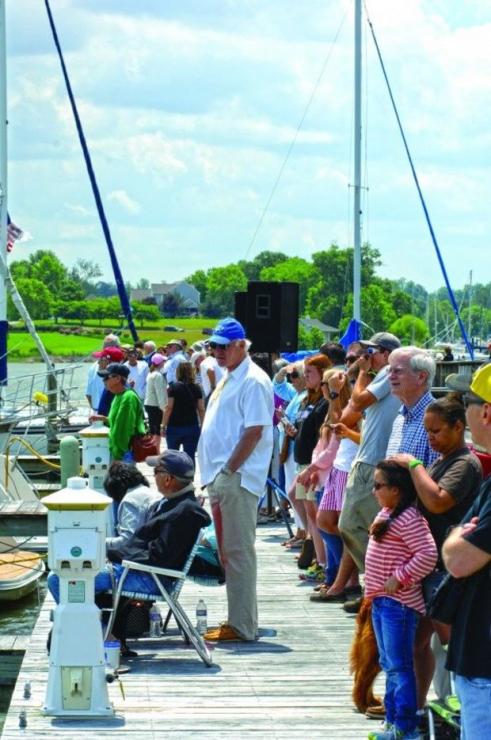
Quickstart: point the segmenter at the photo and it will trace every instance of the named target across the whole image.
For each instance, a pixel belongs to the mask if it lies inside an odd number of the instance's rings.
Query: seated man
[[[198,502],[194,494],[194,464],[187,454],[181,451],[167,450],[158,456],[147,458],[147,463],[155,469],[155,481],[163,499],[153,504],[146,519],[146,523],[138,528],[132,537],[126,540],[117,547],[108,549],[108,559],[114,563],[95,577],[95,593],[110,591],[113,586],[112,577],[118,582],[124,568],[119,563],[124,559],[133,560],[140,563],[178,570],[182,569],[201,529],[209,525],[211,521],[210,517]],[[125,582],[125,590],[151,594],[156,592],[155,583],[149,574],[137,572],[129,572]],[[48,588],[58,604],[59,598],[59,587],[58,576],[52,573],[48,576]]]

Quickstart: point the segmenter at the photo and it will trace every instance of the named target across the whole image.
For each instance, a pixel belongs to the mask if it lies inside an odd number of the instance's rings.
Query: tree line
[[[225,266],[196,271],[184,279],[201,291],[201,315],[217,318],[233,313],[235,291],[245,291],[250,280],[299,282],[300,287],[300,315],[315,318],[343,332],[352,316],[353,250],[332,243],[328,249],[314,253],[310,259],[288,256],[280,252],[263,251],[250,261],[242,260]],[[99,265],[80,258],[69,270],[52,251],[38,250],[25,259],[10,263],[12,275],[33,319],[45,319],[53,316],[55,321],[116,320],[121,319],[121,310],[115,284],[99,280],[102,274]],[[430,293],[421,285],[408,280],[383,278],[377,273],[382,257],[377,249],[366,243],[362,249],[361,290],[362,318],[372,331],[390,330],[404,341],[422,344],[431,336],[447,341],[459,335],[454,316],[445,288]],[[491,334],[491,283],[478,284],[455,290],[463,321],[471,336],[484,340]],[[169,294],[161,307],[150,300],[132,305],[137,322],[158,320],[162,316],[178,316],[182,303],[177,294]],[[135,286],[127,284],[127,290],[150,287],[149,279],[142,277]],[[7,317],[11,320],[18,318],[16,309],[9,298]]]

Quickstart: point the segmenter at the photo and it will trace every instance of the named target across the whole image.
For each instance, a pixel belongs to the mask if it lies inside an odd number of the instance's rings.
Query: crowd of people
[[[372,738],[420,738],[425,722],[425,705],[432,680],[441,697],[451,693],[445,663],[457,673],[457,687],[462,705],[462,738],[491,734],[488,703],[491,698],[491,527],[489,496],[479,457],[465,439],[466,420],[476,444],[491,452],[491,365],[485,365],[471,378],[453,380],[457,389],[435,399],[430,390],[436,372],[432,354],[418,347],[402,347],[397,337],[384,331],[344,348],[327,343],[318,354],[300,363],[277,365],[272,385],[281,402],[278,440],[285,488],[293,507],[297,530],[292,538],[282,543],[287,551],[300,550],[297,561],[301,579],[312,582],[311,602],[340,603],[348,613],[358,612],[364,600],[370,603],[380,665],[387,675],[384,704],[370,707],[367,715],[385,717],[382,730],[369,733]],[[475,564],[466,563],[463,574],[476,580],[472,605],[460,605],[458,612],[464,615],[452,627],[432,618],[427,609],[448,571],[461,578],[446,552],[454,541],[461,565],[466,548],[475,554]],[[480,625],[478,649],[474,631]],[[468,659],[467,640],[473,657]]]
[[[446,666],[457,674],[457,688],[462,706],[462,737],[491,736],[489,705],[491,695],[491,501],[478,454],[464,439],[467,425],[477,446],[491,454],[491,364],[483,366],[466,382],[461,377],[447,395],[436,398],[431,394],[436,362],[428,350],[402,345],[395,335],[381,331],[344,349],[339,343],[325,343],[316,354],[294,364],[277,357],[270,375],[262,367],[264,358],[255,358],[241,323],[230,317],[220,322],[205,346],[200,343],[188,349],[182,340],[173,340],[164,348],[149,342],[130,348],[120,347],[117,338],[109,334],[89,374],[87,397],[95,418],[109,423],[112,459],[131,465],[130,437],[142,429],[145,408],[152,436],[166,439],[168,450],[184,449],[188,479],[196,453],[202,483],[207,490],[227,592],[228,620],[205,634],[207,640],[256,640],[258,633],[255,539],[258,503],[270,474],[286,489],[296,524],[295,536],[282,543],[286,552],[298,551],[299,578],[312,583],[311,602],[340,604],[347,612],[356,613],[364,600],[370,604],[380,663],[387,676],[384,704],[372,707],[369,715],[384,718],[384,726],[369,737],[419,739],[431,680],[441,694],[450,693]],[[449,572],[466,583],[466,595],[451,626],[433,619],[427,607]],[[135,515],[133,498],[120,507],[118,541],[127,546],[127,531],[149,533],[148,514],[156,505],[140,482],[141,511]],[[164,453],[152,461],[156,472],[169,475]]]

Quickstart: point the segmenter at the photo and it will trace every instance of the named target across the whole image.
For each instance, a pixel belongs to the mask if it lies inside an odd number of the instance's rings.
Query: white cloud
[[[109,193],[107,197],[109,202],[114,202],[121,206],[124,210],[133,215],[138,215],[141,211],[141,205],[137,201],[130,197],[125,190],[116,190]]]
[[[138,280],[146,269],[132,250],[144,234],[149,275],[161,262],[163,248],[174,278],[188,273],[191,267],[207,267],[242,258],[286,156],[326,58],[327,65],[265,217],[251,257],[261,249],[273,247],[306,256],[336,240],[343,246],[351,242],[347,186],[352,180],[352,0],[313,5],[310,12],[293,0],[165,3],[124,0],[58,0],[55,17],[101,191],[108,194],[110,226],[125,257],[125,278]],[[367,0],[400,112],[437,232],[445,239],[445,254],[451,271],[461,280],[461,242],[464,234],[468,264],[484,251],[491,226],[489,211],[491,44],[491,7],[487,2],[449,3],[445,0]],[[100,248],[100,230],[71,113],[41,5],[35,0],[9,4],[9,110],[10,202],[13,216],[35,234],[37,243],[60,250],[60,257],[83,249],[105,264]],[[369,98],[363,109],[367,148],[364,225],[373,245],[380,249],[387,267],[433,287],[442,283],[434,264],[420,208],[370,39],[366,33],[364,81]],[[140,213],[146,225],[130,235],[126,230]],[[346,19],[335,47],[330,45],[346,12]],[[92,217],[92,227],[84,234],[76,227]],[[54,237],[54,223],[63,224],[63,240]],[[415,244],[426,257],[413,259]]]

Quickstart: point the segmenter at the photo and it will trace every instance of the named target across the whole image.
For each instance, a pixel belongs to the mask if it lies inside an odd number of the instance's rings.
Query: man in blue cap
[[[221,562],[225,572],[228,606],[228,622],[204,634],[206,640],[256,640],[258,627],[256,583],[257,575],[255,544],[258,499],[264,490],[273,448],[273,417],[274,409],[272,384],[266,373],[253,363],[248,354],[248,343],[243,326],[234,318],[226,318],[217,325],[209,341],[219,366],[228,370],[210,397],[198,447],[198,457],[202,483],[207,486],[216,531]]]

